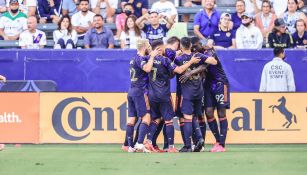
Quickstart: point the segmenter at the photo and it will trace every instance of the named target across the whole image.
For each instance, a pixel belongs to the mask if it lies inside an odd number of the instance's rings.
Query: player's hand
[[[191,59],[191,60],[193,64],[198,63],[200,62],[200,58],[195,56],[194,54]]]
[[[161,48],[157,47],[159,48],[155,48],[157,49],[151,51],[150,56],[153,57],[157,56],[161,50]]]
[[[176,51],[176,56],[179,56],[183,54],[181,50],[177,50],[179,51]]]
[[[209,57],[206,59],[206,63],[210,64],[215,65],[217,64],[217,60],[213,57]]]
[[[189,81],[189,79],[191,76],[191,71],[186,71],[183,75],[179,77],[180,84],[181,83],[185,83],[188,79]]]

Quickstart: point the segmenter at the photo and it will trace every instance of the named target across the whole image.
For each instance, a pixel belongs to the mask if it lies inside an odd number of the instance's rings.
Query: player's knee
[[[127,123],[129,125],[135,125],[136,121],[136,117],[129,117]]]
[[[207,119],[211,119],[214,118],[214,110],[210,109],[206,110],[205,112]]]
[[[149,114],[146,114],[146,115],[142,117],[142,123],[147,123],[145,124],[149,125],[151,121],[151,118]]]
[[[192,115],[188,115],[184,114],[184,119],[191,120],[192,120],[193,116]]]
[[[222,109],[217,111],[218,117],[219,118],[225,118],[226,116],[226,110]]]

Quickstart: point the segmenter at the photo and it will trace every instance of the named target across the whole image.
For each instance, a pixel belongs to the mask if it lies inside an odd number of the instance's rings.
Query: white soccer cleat
[[[136,143],[134,148],[135,150],[135,152],[139,152],[150,153],[150,151],[146,149],[144,145],[142,144]]]
[[[129,147],[127,152],[132,153],[137,151],[134,149],[135,148]]]

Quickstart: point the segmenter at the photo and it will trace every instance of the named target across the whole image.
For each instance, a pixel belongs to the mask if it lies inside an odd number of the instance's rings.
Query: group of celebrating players
[[[210,48],[206,48],[197,37],[184,37],[180,40],[176,37],[172,37],[167,40],[166,46],[161,40],[153,41],[150,45],[147,39],[141,39],[137,41],[137,55],[132,58],[130,62],[130,75],[131,85],[128,92],[128,118],[125,141],[122,149],[128,152],[165,152],[174,153],[178,151],[174,145],[174,130],[173,119],[176,115],[179,119],[181,135],[183,140],[184,146],[178,152],[198,152],[204,151],[206,129],[206,125],[204,115],[206,116],[208,125],[216,140],[211,152],[225,152],[225,142],[227,134],[228,122],[226,116],[226,109],[230,108],[229,95],[229,83],[221,64],[214,50]],[[177,81],[176,96],[176,103],[174,110],[170,89],[170,81],[175,75]],[[157,138],[163,129],[164,139],[164,147],[161,151],[156,142]],[[219,122],[219,128],[214,115],[215,108],[217,111]],[[134,129],[139,119],[140,121],[134,138]]]

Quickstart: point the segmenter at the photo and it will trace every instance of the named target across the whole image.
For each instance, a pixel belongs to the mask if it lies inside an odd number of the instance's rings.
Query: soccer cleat
[[[154,148],[157,152],[162,153],[167,152],[167,149],[163,150],[160,149],[158,145],[154,146]]]
[[[211,152],[215,152],[215,151],[220,145],[217,141],[213,146],[211,150],[209,151]]]
[[[122,145],[121,149],[126,152],[128,151],[129,147],[129,146]]]
[[[0,151],[1,151],[5,148],[5,144],[0,144]]]
[[[178,151],[181,152],[193,152],[192,149],[185,146],[183,147]]]
[[[178,151],[175,147],[174,144],[173,146],[169,146],[169,148],[167,150],[168,153],[178,153]]]
[[[226,150],[223,146],[219,145],[219,147],[218,145],[214,151],[210,151],[213,152],[225,152]]]
[[[129,146],[127,152],[132,153],[132,152],[136,152],[136,150],[134,148],[130,147]]]
[[[205,147],[203,145],[200,151],[201,152],[205,152]]]
[[[136,143],[134,148],[135,150],[135,152],[139,152],[150,153],[151,151],[145,148],[146,147],[142,144]]]
[[[204,140],[202,139],[200,139],[196,144],[193,150],[193,152],[201,152],[202,149],[204,145]]]
[[[145,145],[145,148],[151,152],[155,152],[158,153],[158,152],[154,147],[154,146],[147,141],[146,140],[144,147]]]

